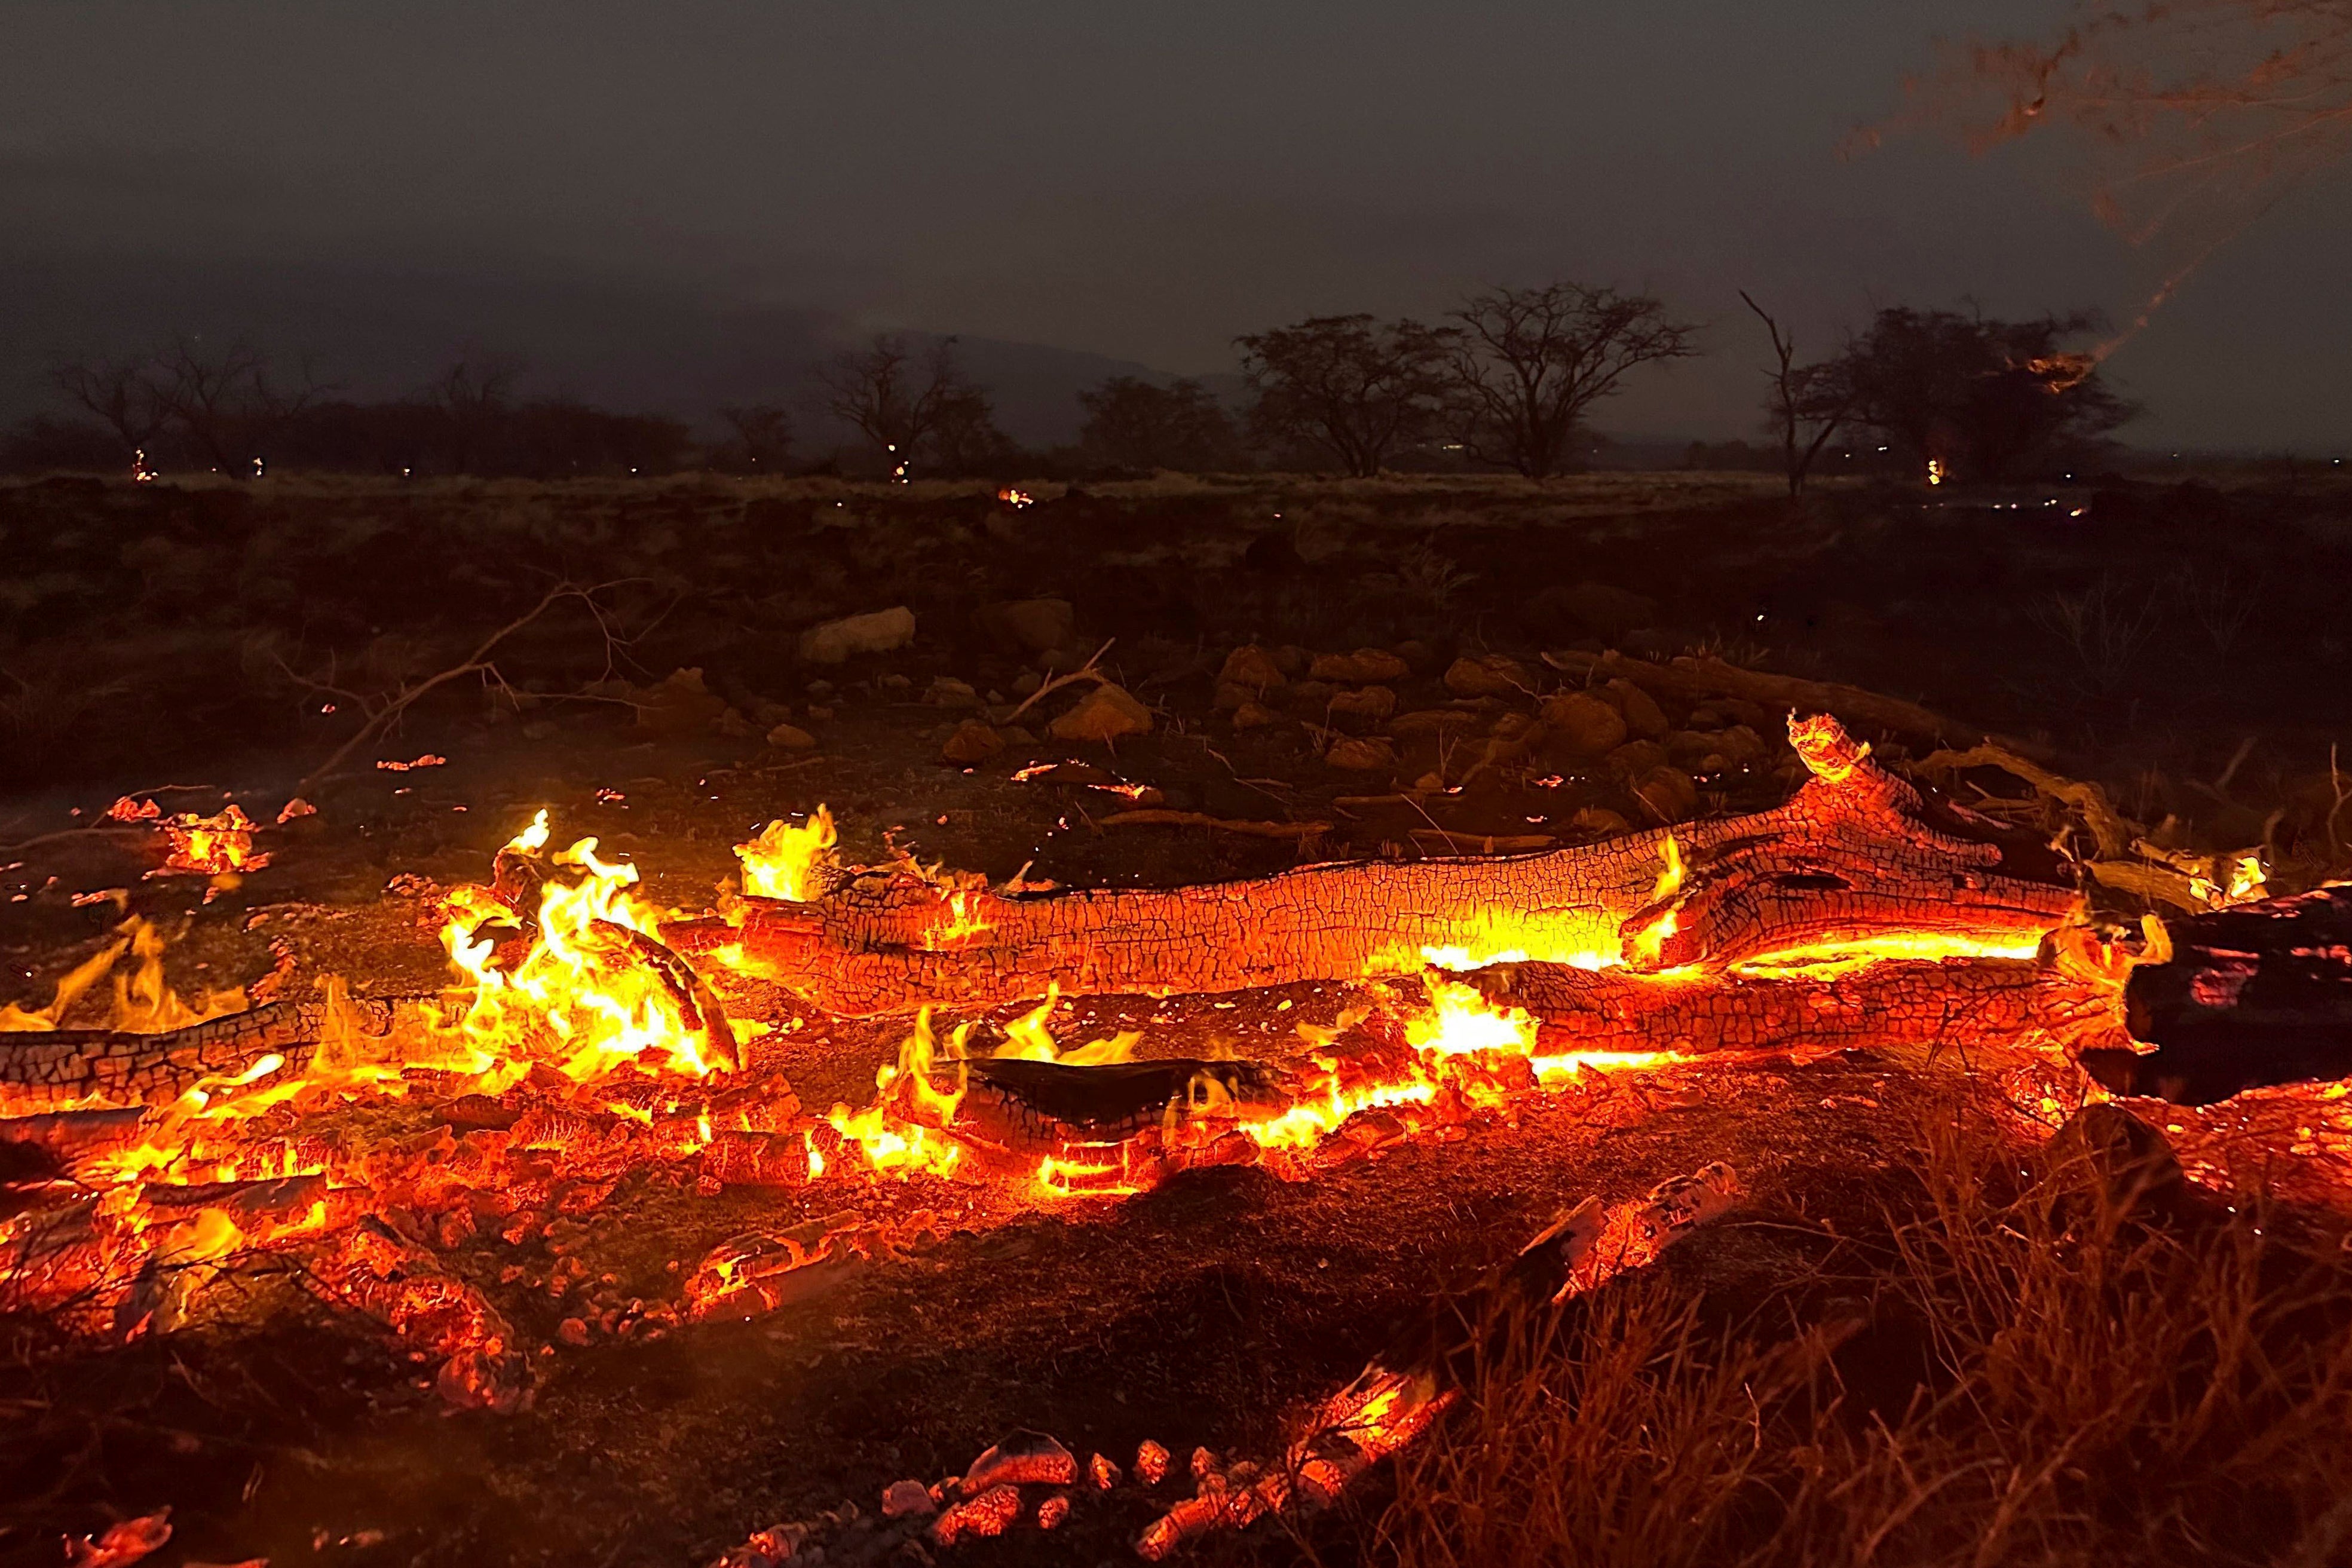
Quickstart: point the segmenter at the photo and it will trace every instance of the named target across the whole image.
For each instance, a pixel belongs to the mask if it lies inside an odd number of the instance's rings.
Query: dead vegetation
[[[1396,1495],[1371,1535],[1372,1559],[1421,1565],[1648,1564],[2326,1563],[2342,1561],[2352,1526],[2341,1480],[2352,1451],[2352,1271],[2335,1232],[2255,1198],[2233,1209],[2186,1200],[2173,1185],[2122,1202],[2114,1169],[2079,1153],[2021,1170],[2017,1150],[1987,1121],[1929,1121],[1877,1228],[1854,1235],[1780,1214],[1748,1222],[1765,1242],[1811,1258],[1759,1293],[1734,1223],[1690,1247],[1716,1253],[1716,1279],[1687,1258],[1497,1336],[1460,1419],[1401,1463]]]

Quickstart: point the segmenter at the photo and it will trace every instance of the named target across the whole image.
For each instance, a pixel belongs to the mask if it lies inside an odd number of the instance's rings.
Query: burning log
[[[512,1328],[478,1290],[444,1271],[429,1254],[371,1215],[329,1240],[317,1258],[308,1282],[320,1293],[382,1321],[421,1352],[443,1359],[436,1382],[443,1396],[461,1407],[484,1407],[503,1415],[524,1407],[530,1394],[530,1366]]]
[[[2124,987],[2124,1016],[2131,1037],[2152,1049],[2111,1047],[2084,1051],[2080,1065],[2113,1093],[2153,1096],[2189,1106],[2210,1103],[2258,1086],[2345,1077],[2352,1072],[2352,886],[2337,885],[2163,921],[2167,950],[2133,967]]]
[[[730,919],[682,922],[664,933],[686,951],[737,950],[746,966],[775,975],[814,1004],[837,1014],[873,1015],[933,1004],[989,1005],[1046,994],[1212,992],[1411,972],[1432,961],[1458,967],[1515,959],[1654,972],[1901,939],[1912,957],[1941,952],[2026,954],[2078,905],[2077,895],[2019,847],[1993,843],[1984,820],[1931,808],[1826,716],[1791,722],[1791,737],[1813,776],[1786,805],[1769,811],[1519,858],[1316,865],[1254,881],[1167,889],[1091,889],[1016,897],[942,884],[905,867],[852,877],[810,902],[746,898]]]
[[[1524,1008],[1536,1018],[1538,1050],[1547,1053],[1703,1053],[1720,1050],[1790,1050],[1805,1053],[1900,1044],[2069,1052],[2122,1043],[2123,1020],[2116,986],[2031,959],[1953,958],[1778,970],[1748,966],[1705,976],[1650,975],[1542,964],[1498,965],[1465,977],[1491,998]]]
[[[167,1104],[210,1081],[251,1080],[280,1071],[301,1072],[330,1023],[326,1004],[278,1002],[160,1033],[144,1034],[108,1029],[63,1029],[0,1035],[0,1106],[16,1113],[59,1110],[93,1102],[115,1106]],[[387,1004],[353,1001],[348,1004],[374,1033],[390,1028],[391,1008]],[[277,1061],[258,1074],[253,1069],[273,1057]]]

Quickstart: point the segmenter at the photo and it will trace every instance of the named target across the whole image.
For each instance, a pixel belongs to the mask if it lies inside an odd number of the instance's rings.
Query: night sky
[[[358,383],[421,379],[461,341],[521,354],[554,378],[621,405],[714,400],[859,328],[899,326],[1094,353],[1183,374],[1233,371],[1232,336],[1319,311],[1435,314],[1466,287],[1569,277],[1656,291],[1709,328],[1710,358],[1646,376],[1599,422],[1625,435],[1752,436],[1759,337],[1734,292],[1744,286],[1792,318],[1815,351],[1882,304],[1950,305],[1969,295],[1997,314],[2095,304],[2123,319],[2200,233],[2134,250],[2096,226],[2063,147],[2012,149],[1979,161],[1929,137],[1843,160],[1846,133],[1895,110],[1936,37],[2046,27],[2055,5],[1879,0],[1657,0],[1651,4],[900,4],[464,3],[120,5],[10,1],[0,21],[0,415],[30,407],[49,358],[179,328],[253,332]],[[2137,444],[2336,450],[2352,439],[2351,176],[2339,168],[2230,240],[2110,369],[2155,415],[2125,433]]]

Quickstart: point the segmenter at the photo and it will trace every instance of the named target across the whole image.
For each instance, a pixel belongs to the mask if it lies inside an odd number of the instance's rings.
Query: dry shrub
[[[1463,1415],[1400,1466],[1397,1494],[1368,1544],[1372,1560],[1462,1568],[1527,1564],[1691,1565],[2338,1563],[2352,1548],[2352,1264],[2336,1237],[2318,1237],[2265,1203],[2144,1226],[2120,1212],[2083,1168],[2024,1181],[1997,1139],[1944,1130],[1918,1157],[1923,1199],[1861,1248],[1873,1267],[1841,1279],[1818,1276],[1741,1304],[1732,1321],[1664,1270],[1628,1280],[1566,1314],[1495,1334]]]

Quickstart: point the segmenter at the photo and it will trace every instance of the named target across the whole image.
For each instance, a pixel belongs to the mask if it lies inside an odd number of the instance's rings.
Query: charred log
[[[1507,957],[1659,971],[1900,936],[1958,947],[2029,952],[2078,901],[2019,847],[1994,842],[1987,823],[1937,811],[1869,758],[1832,719],[1792,722],[1791,733],[1814,776],[1788,803],[1773,810],[1519,858],[1315,865],[1259,880],[1168,889],[1093,889],[1015,897],[945,887],[902,868],[856,876],[812,903],[746,899],[733,920],[683,923],[665,934],[688,951],[731,948],[824,1010],[850,1016],[908,1010],[928,1004],[987,1005],[1043,995],[1051,985],[1074,994],[1211,992],[1408,972],[1456,952],[1475,963]]]
[[[1248,1061],[1176,1058],[1084,1067],[1020,1058],[984,1058],[969,1063],[970,1082],[954,1132],[1015,1149],[1051,1149],[1065,1144],[1122,1142],[1214,1100],[1221,1106],[1252,1105],[1278,1110],[1286,1102],[1270,1070]]]
[[[2152,1049],[2086,1049],[2080,1058],[2084,1069],[2114,1093],[2156,1097],[2180,1104],[2206,1104],[2259,1086],[2352,1077],[2352,887],[2335,886],[2165,921],[2171,950],[2167,961],[2135,965],[2124,987],[2125,1020],[2131,1037]]]

